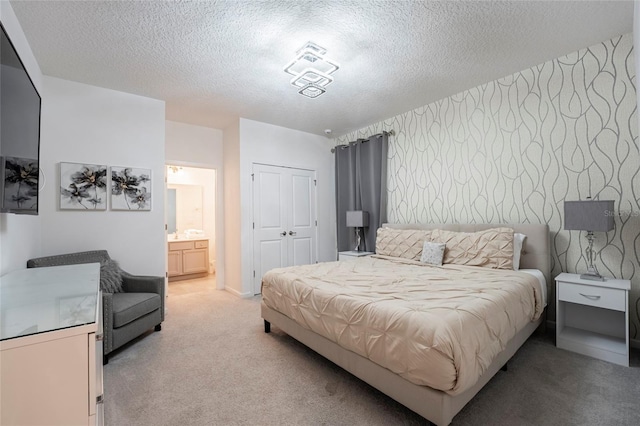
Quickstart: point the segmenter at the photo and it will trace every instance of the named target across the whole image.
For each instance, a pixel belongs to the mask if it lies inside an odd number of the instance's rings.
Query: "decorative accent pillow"
[[[426,241],[423,244],[422,252],[420,262],[432,265],[441,266],[443,260],[446,244],[442,243],[437,243]]]
[[[514,233],[514,243],[513,266],[513,270],[519,270],[520,266],[520,262],[521,256],[524,250],[524,242],[526,238],[525,234],[518,233]]]
[[[436,229],[431,232],[431,241],[445,243],[446,247],[443,264],[453,264],[484,267],[496,269],[513,269],[513,228],[493,228],[487,230],[471,233],[447,231]]]
[[[419,261],[421,256],[424,241],[429,241],[431,231],[426,230],[404,229],[399,229],[383,227],[378,229],[376,240],[376,254],[381,255],[403,258],[411,260]]]
[[[100,286],[101,290],[107,293],[116,293],[123,292],[122,285],[122,277],[121,270],[117,262],[111,259],[101,263],[100,270]]]

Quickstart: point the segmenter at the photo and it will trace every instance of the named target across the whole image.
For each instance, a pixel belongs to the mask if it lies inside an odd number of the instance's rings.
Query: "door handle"
[[[286,234],[286,231],[284,231],[279,234],[282,236],[286,236],[287,232]]]
[[[293,231],[289,231],[289,235],[291,236],[295,236],[297,233]]]

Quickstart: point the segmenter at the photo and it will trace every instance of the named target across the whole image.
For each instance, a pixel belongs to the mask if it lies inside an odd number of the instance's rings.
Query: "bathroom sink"
[[[180,241],[192,240],[196,240],[209,239],[203,234],[179,234],[177,235],[173,234],[169,234],[167,237],[167,241],[171,242]]]

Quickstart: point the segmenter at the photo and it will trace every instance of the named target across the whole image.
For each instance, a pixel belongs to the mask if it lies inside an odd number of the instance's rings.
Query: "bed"
[[[364,381],[437,425],[448,425],[453,418],[506,363],[543,321],[549,285],[549,241],[547,225],[527,224],[503,225],[453,225],[449,224],[409,225],[384,224],[384,227],[411,233],[415,230],[441,230],[471,233],[504,227],[527,236],[521,254],[519,271],[459,265],[426,266],[409,255],[402,258],[381,255],[359,258],[352,261],[334,262],[273,270],[264,275],[261,311],[267,333],[273,325]]]

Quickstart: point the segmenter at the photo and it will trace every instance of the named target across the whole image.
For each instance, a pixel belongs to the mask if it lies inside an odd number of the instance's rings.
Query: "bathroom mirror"
[[[167,223],[168,227],[167,231],[169,234],[176,233],[182,234],[188,229],[203,229],[203,187],[198,185],[174,184],[167,185]]]

